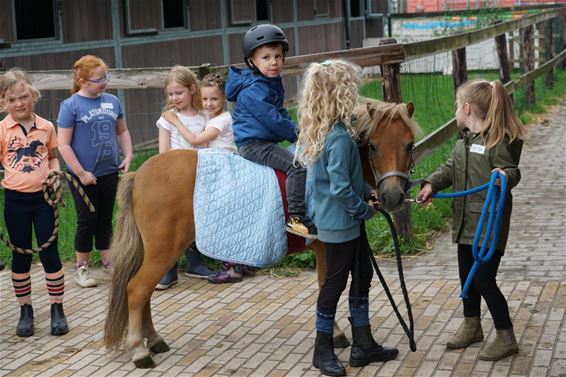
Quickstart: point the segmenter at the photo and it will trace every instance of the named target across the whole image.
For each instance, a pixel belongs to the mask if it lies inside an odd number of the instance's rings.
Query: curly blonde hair
[[[358,89],[360,82],[360,67],[352,63],[341,60],[329,60],[322,63],[311,63],[302,79],[299,101],[298,115],[300,132],[294,159],[303,165],[312,164],[320,157],[327,134],[331,131],[337,122],[342,122],[351,136],[356,139],[358,135],[358,129],[355,123],[352,123],[351,118],[359,98]]]

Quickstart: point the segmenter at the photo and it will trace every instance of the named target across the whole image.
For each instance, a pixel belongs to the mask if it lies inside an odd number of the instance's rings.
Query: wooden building
[[[16,66],[26,70],[70,70],[73,63],[82,55],[93,54],[102,57],[111,68],[169,67],[178,64],[196,66],[206,63],[221,65],[243,62],[241,46],[242,36],[252,25],[270,22],[279,25],[287,34],[290,45],[290,56],[361,47],[366,32],[366,0],[0,0],[0,71]],[[154,127],[155,113],[159,111],[163,93],[157,89],[119,91],[131,123],[138,116],[145,127]],[[43,91],[44,101],[49,103],[42,114],[55,120],[58,112],[58,103],[70,94],[65,91]],[[367,20],[371,27],[371,36],[381,36],[374,17]],[[288,93],[292,95],[296,89],[295,80],[289,80]],[[148,138],[142,135],[136,135],[136,143]]]
[[[505,8],[548,5],[564,3],[564,0],[388,0],[395,2],[399,13],[423,13],[449,11],[460,10],[470,10],[482,9]]]

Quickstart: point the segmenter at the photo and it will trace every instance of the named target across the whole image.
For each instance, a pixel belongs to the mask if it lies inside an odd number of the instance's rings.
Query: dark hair
[[[218,87],[222,93],[224,93],[225,83],[225,78],[220,75],[221,74],[215,73],[211,73],[206,75],[202,78],[200,85],[202,87]]]

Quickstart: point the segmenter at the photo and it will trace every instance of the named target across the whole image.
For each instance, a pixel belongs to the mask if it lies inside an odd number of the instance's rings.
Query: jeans
[[[484,264],[480,264],[473,279],[473,284],[470,285],[467,298],[463,300],[464,312],[464,316],[469,317],[480,317],[481,311],[481,298],[483,297],[487,305],[494,322],[495,328],[498,330],[508,329],[512,327],[512,323],[510,319],[508,306],[505,298],[496,283],[496,276],[502,255],[497,249],[492,258]],[[471,245],[458,244],[458,258],[459,274],[462,288],[474,263]]]
[[[289,214],[305,216],[305,196],[306,168],[302,167],[299,163],[293,164],[294,154],[290,151],[280,146],[275,142],[256,140],[243,145],[238,149],[241,156],[251,161],[283,171],[287,174],[286,187]]]

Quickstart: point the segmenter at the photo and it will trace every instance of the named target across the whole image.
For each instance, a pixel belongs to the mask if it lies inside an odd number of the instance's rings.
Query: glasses
[[[105,84],[109,82],[109,81],[112,77],[111,73],[107,72],[105,75],[98,79],[85,79],[88,81],[97,84]]]

